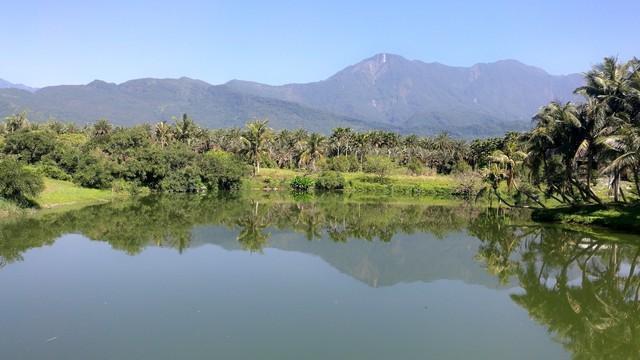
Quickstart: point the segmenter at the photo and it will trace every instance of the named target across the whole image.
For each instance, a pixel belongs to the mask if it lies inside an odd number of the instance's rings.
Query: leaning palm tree
[[[321,135],[316,133],[312,133],[307,140],[305,146],[304,150],[300,156],[300,160],[301,164],[310,166],[312,171],[316,171],[316,162],[320,159],[324,157],[324,151],[325,137]]]
[[[254,176],[258,174],[260,169],[260,158],[267,149],[268,143],[272,135],[272,131],[268,126],[268,120],[257,120],[247,123],[245,130],[242,134],[242,140],[244,144],[244,149],[253,162],[253,172]]]

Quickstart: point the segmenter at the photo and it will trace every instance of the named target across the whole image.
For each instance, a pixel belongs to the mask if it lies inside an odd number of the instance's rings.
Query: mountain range
[[[172,79],[139,79],[117,84],[96,80],[88,84],[53,86],[36,89],[0,80],[0,117],[28,109],[31,120],[42,121],[52,118],[84,124],[104,117],[119,125],[129,125],[166,120],[186,112],[200,124],[209,128],[241,126],[248,120],[255,118],[268,118],[273,128],[305,128],[312,131],[328,132],[333,128],[340,126],[358,129],[384,129],[404,133],[433,134],[445,131],[455,136],[465,137],[498,135],[511,130],[522,130],[530,127],[531,117],[539,107],[552,100],[564,101],[577,100],[572,91],[583,83],[581,74],[551,75],[541,69],[510,60],[477,64],[470,67],[457,67],[406,59],[394,54],[378,54],[342,70],[327,79],[316,82],[275,86],[246,81],[233,80],[221,85],[212,85],[203,81],[186,78]]]

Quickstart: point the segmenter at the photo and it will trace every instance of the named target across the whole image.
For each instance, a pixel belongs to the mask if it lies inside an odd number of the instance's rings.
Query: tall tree
[[[266,150],[268,143],[272,136],[272,131],[268,126],[268,120],[256,120],[246,124],[245,130],[242,134],[242,138],[245,145],[245,150],[253,162],[253,172],[254,176],[258,174],[260,170],[261,157]]]

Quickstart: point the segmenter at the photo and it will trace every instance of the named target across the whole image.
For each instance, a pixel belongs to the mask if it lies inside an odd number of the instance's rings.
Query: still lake
[[[0,222],[0,359],[495,359],[637,359],[640,352],[640,237],[529,223],[527,213],[457,205],[441,206],[395,203],[388,200],[354,201],[340,197],[290,200],[276,197],[226,199],[194,196],[162,196],[129,201]]]

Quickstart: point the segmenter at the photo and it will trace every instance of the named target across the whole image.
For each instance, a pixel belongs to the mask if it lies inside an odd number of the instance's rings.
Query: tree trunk
[[[590,194],[592,192],[591,187],[591,181],[592,181],[591,177],[592,169],[593,155],[590,153],[589,153],[587,165],[587,189]]]
[[[636,196],[639,196],[640,198],[640,168],[639,166],[635,166],[634,169],[634,181],[636,189]]]
[[[612,187],[614,202],[619,202],[620,188],[620,174],[618,170],[617,169],[614,171],[614,175],[611,188]]]

